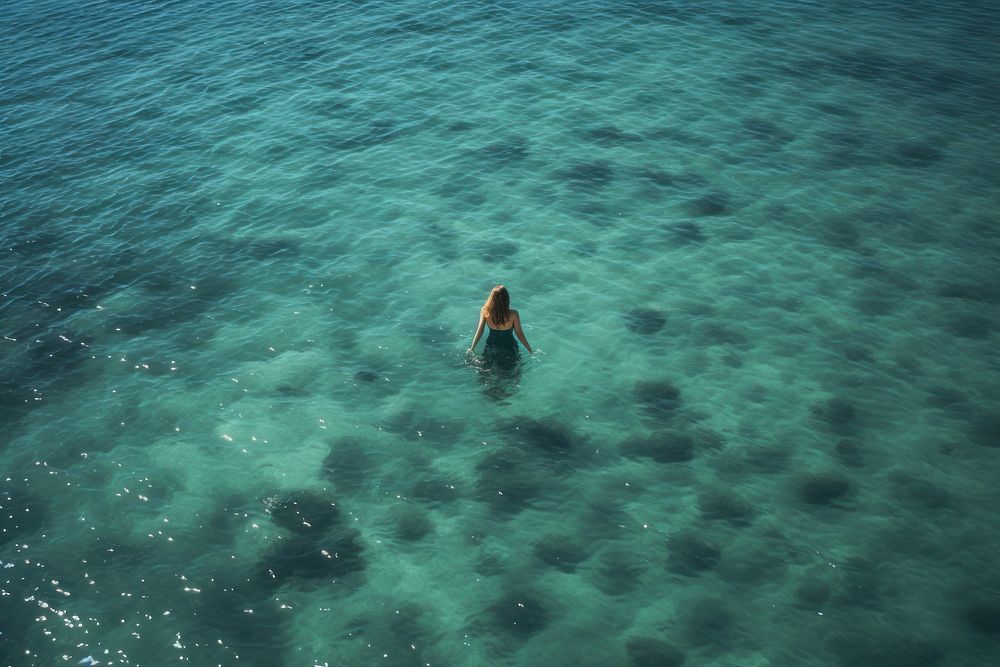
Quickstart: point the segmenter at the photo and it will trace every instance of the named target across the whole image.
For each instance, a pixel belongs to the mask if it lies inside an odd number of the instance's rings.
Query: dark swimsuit
[[[513,331],[513,327],[505,330],[494,329],[490,327],[488,336],[485,345],[485,355],[488,361],[501,366],[512,366],[519,360],[519,347]]]

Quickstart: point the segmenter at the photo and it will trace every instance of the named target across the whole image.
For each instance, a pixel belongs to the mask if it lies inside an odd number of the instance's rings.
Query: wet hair
[[[482,308],[482,314],[489,324],[497,326],[503,326],[510,318],[510,300],[509,293],[504,285],[497,285],[491,291],[487,299]]]

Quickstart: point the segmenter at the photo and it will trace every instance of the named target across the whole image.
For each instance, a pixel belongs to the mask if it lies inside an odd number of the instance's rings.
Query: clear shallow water
[[[1,9],[0,192],[1,368],[0,656],[10,665],[74,664],[89,655],[106,664],[543,664],[976,665],[994,661],[1000,647],[1000,581],[995,573],[998,454],[997,106],[998,14],[985,3],[942,9],[931,3],[746,4],[658,3],[100,3],[16,2]],[[508,284],[534,347],[516,382],[483,375],[464,356],[484,294],[499,280]]]

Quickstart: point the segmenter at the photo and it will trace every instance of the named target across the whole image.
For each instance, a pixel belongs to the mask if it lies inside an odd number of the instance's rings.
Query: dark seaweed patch
[[[935,292],[939,297],[950,298],[993,304],[1000,303],[1000,285],[983,282],[973,283],[948,283],[940,286]]]
[[[640,135],[622,130],[622,129],[612,125],[603,126],[584,131],[583,136],[588,140],[600,145],[611,146],[642,141],[644,139]]]
[[[267,510],[276,524],[293,533],[292,537],[282,537],[258,563],[258,575],[261,580],[279,584],[288,577],[311,579],[334,578],[364,569],[363,550],[358,533],[343,521],[339,511],[331,496],[318,491],[298,491],[270,499],[266,504]]]
[[[992,604],[976,604],[965,611],[965,619],[972,629],[982,634],[995,635],[1000,634],[1000,606]]]
[[[342,438],[331,443],[330,452],[323,460],[323,473],[335,486],[339,492],[355,492],[361,489],[367,481],[369,470],[373,467],[369,460],[368,447],[365,442],[349,438]]]
[[[479,254],[484,261],[493,263],[508,260],[519,251],[519,247],[515,242],[509,241],[496,241],[480,247]]]
[[[930,166],[941,160],[943,155],[941,150],[929,144],[918,142],[907,142],[897,146],[890,159],[891,163],[901,166],[922,168]]]
[[[608,161],[598,160],[589,162],[578,163],[559,172],[558,177],[568,183],[571,187],[581,189],[601,189],[613,182],[615,174],[612,166]]]
[[[375,120],[365,128],[350,136],[336,139],[331,142],[331,147],[337,150],[353,151],[362,150],[390,142],[402,135],[402,129],[392,121],[386,120]]]
[[[266,504],[266,510],[276,524],[292,532],[304,535],[316,535],[328,529],[340,520],[339,511],[332,497],[326,494],[312,491],[298,491],[277,498],[269,499]]]
[[[536,558],[547,565],[554,567],[564,572],[571,573],[576,570],[576,566],[588,557],[587,551],[583,544],[573,538],[563,535],[550,535],[536,542],[534,549],[534,554]]]
[[[686,655],[682,651],[661,640],[648,637],[636,637],[628,640],[626,648],[632,667],[679,667],[685,663]]]
[[[973,443],[987,447],[996,448],[1000,447],[1000,416],[981,414],[973,418],[970,425],[970,437]]]
[[[627,551],[612,550],[604,553],[600,556],[595,584],[602,592],[608,595],[622,595],[631,592],[638,584],[644,569],[645,563],[636,555]]]
[[[797,481],[797,494],[802,501],[815,505],[828,505],[841,498],[847,494],[850,488],[849,482],[839,476],[831,473],[805,475]]]
[[[519,136],[515,136],[504,140],[492,143],[478,150],[478,155],[483,159],[502,164],[517,162],[522,161],[530,156],[530,145],[526,138]]]
[[[258,563],[258,578],[264,581],[271,580],[278,585],[289,578],[314,579],[331,579],[362,571],[366,565],[362,557],[363,548],[358,540],[358,533],[348,528],[339,525],[337,529],[317,538],[310,536],[297,536],[290,538],[282,538]]]
[[[859,443],[853,440],[847,439],[842,439],[836,444],[835,449],[838,459],[845,465],[852,467],[862,467],[864,464],[864,459],[861,447]]]
[[[725,193],[716,191],[708,193],[687,202],[685,207],[689,214],[698,217],[705,217],[726,215],[731,212],[731,208],[730,197]]]
[[[628,311],[624,316],[625,325],[628,330],[637,333],[647,335],[655,333],[661,330],[666,323],[666,316],[662,311],[648,308],[637,308]]]
[[[580,438],[567,426],[555,420],[550,419],[538,420],[524,420],[518,419],[511,424],[512,434],[517,442],[529,445],[533,449],[551,455],[567,455],[577,448],[580,443]]]
[[[853,426],[857,419],[856,409],[850,401],[839,397],[835,397],[815,404],[810,410],[814,418],[836,429],[843,429]]]
[[[689,173],[677,174],[656,169],[643,169],[638,174],[639,176],[650,183],[663,188],[684,188],[703,187],[707,185],[708,181],[703,177],[694,173]]]
[[[717,599],[702,599],[693,604],[684,612],[685,626],[685,635],[690,642],[695,645],[711,645],[724,646],[729,642],[735,628],[735,623],[732,614],[723,602]]]
[[[447,125],[446,129],[451,132],[464,132],[475,129],[480,126],[476,123],[469,120],[458,120]]]
[[[634,393],[636,403],[649,415],[656,418],[671,417],[682,407],[683,403],[680,389],[667,380],[645,380],[636,382]]]
[[[743,498],[732,492],[720,490],[712,490],[702,493],[699,497],[699,508],[703,518],[711,520],[724,520],[737,525],[745,525],[749,523],[754,514],[753,506]]]
[[[5,490],[0,492],[0,544],[5,544],[14,539],[39,531],[46,523],[48,516],[48,507],[32,495],[17,490]]]
[[[487,608],[487,615],[493,626],[516,637],[525,639],[545,629],[549,623],[549,612],[535,595],[529,592],[519,591],[510,591]]]
[[[700,340],[709,345],[731,345],[739,347],[748,345],[749,341],[742,333],[735,329],[717,322],[706,322],[699,325],[698,330]]]
[[[46,334],[34,338],[28,343],[27,350],[32,361],[29,373],[21,380],[34,382],[51,380],[64,375],[92,356],[89,347],[92,340],[72,332]]]
[[[696,244],[705,242],[707,238],[701,227],[697,223],[686,221],[669,226],[669,236],[673,242],[679,245]]]
[[[941,487],[928,480],[911,477],[907,475],[896,475],[891,478],[894,485],[893,494],[896,499],[907,505],[924,510],[928,509],[932,510],[939,509],[949,506],[952,501],[951,494]]]
[[[697,576],[704,572],[715,568],[721,557],[722,552],[717,546],[703,539],[697,534],[690,531],[676,533],[668,541],[667,545],[669,554],[666,565],[668,570],[687,576]]]
[[[811,607],[817,607],[825,603],[831,593],[829,585],[822,581],[810,578],[805,580],[800,583],[796,590],[796,599],[800,605]]]
[[[995,328],[994,320],[976,313],[964,313],[950,319],[946,326],[949,333],[959,337],[977,340],[982,340],[988,338],[992,333]]]
[[[395,537],[407,541],[417,541],[422,539],[433,532],[433,525],[424,510],[418,507],[410,505],[402,505],[395,510],[393,514],[395,526]]]
[[[461,495],[455,482],[451,480],[443,479],[421,479],[412,486],[410,493],[411,497],[424,501],[435,502],[440,503],[452,501],[458,499]]]
[[[850,634],[836,637],[826,643],[826,648],[836,656],[837,664],[848,667],[929,667],[939,664],[944,654],[941,648],[918,636],[901,636],[894,634],[881,632],[871,635],[867,635],[860,632],[851,632]]]
[[[750,118],[743,121],[742,126],[746,134],[753,139],[778,146],[782,145],[794,139],[794,135],[788,132],[772,121],[759,118]]]
[[[290,257],[299,255],[301,251],[300,244],[296,241],[288,239],[259,239],[246,243],[250,256],[258,260],[262,260],[272,258],[277,256]]]
[[[694,441],[690,436],[680,433],[664,432],[645,438],[627,440],[620,445],[620,450],[623,455],[632,458],[649,458],[659,463],[675,463],[693,460],[695,445]]]
[[[480,500],[490,503],[496,510],[507,513],[516,513],[526,508],[548,491],[551,481],[540,468],[537,462],[522,448],[504,447],[490,451],[487,455],[477,466],[479,481],[477,496]]]

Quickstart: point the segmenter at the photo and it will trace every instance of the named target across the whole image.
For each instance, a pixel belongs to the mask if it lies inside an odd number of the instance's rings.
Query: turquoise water
[[[17,0],[0,8],[0,334],[0,654],[4,664],[229,665],[984,665],[1000,657],[998,336],[1000,13],[988,3],[795,2],[80,2]],[[496,374],[466,353],[484,296],[496,282],[507,284],[533,347],[515,374]]]

